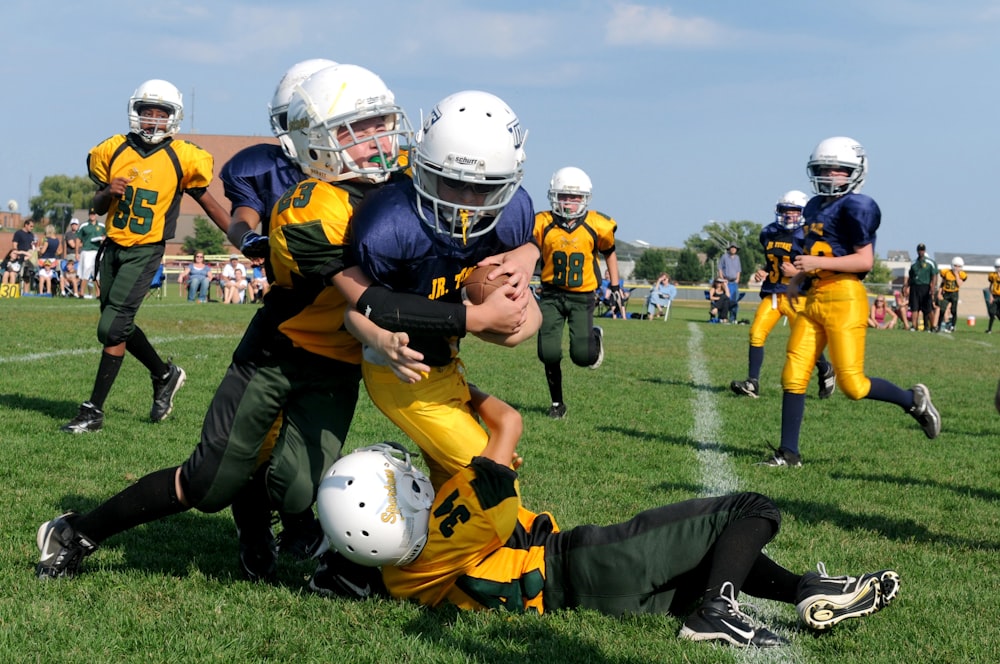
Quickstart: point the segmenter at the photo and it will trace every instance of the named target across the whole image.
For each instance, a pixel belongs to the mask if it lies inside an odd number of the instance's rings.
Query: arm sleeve
[[[466,336],[466,316],[465,305],[460,303],[449,303],[431,300],[419,295],[398,293],[381,286],[371,286],[360,296],[356,309],[381,328],[395,332],[399,331],[423,335]]]

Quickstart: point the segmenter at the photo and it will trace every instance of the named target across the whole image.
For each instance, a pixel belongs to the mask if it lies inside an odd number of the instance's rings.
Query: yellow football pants
[[[786,351],[786,361],[781,375],[783,390],[796,394],[804,394],[817,360],[825,346],[829,349],[829,360],[835,368],[837,385],[848,398],[855,400],[864,398],[870,392],[871,382],[864,372],[864,358],[869,304],[863,284],[855,275],[842,273],[814,282],[809,292],[803,309],[794,319]]]

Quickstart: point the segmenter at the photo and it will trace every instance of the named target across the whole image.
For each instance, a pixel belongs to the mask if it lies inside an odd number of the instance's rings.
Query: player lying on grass
[[[396,444],[381,444],[358,450],[335,463],[321,484],[317,503],[321,522],[332,545],[346,557],[361,564],[382,566],[383,579],[390,594],[433,607],[448,602],[465,609],[502,608],[514,612],[585,608],[616,616],[640,613],[680,613],[693,609],[679,633],[682,638],[698,641],[720,641],[742,647],[780,646],[788,641],[745,615],[736,599],[740,592],[795,605],[801,619],[812,629],[824,630],[848,618],[867,616],[885,607],[898,594],[899,578],[895,571],[884,570],[855,577],[829,577],[821,562],[818,573],[794,574],[761,553],[779,529],[780,513],[770,498],[754,493],[690,500],[644,511],[627,522],[605,526],[580,526],[561,533],[550,513],[532,513],[523,508],[511,463],[522,428],[521,416],[509,405],[472,387],[473,405],[491,433],[483,453],[444,483],[436,494],[425,476],[411,465],[409,454]]]

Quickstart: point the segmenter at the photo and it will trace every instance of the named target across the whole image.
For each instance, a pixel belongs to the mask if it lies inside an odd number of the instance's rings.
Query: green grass
[[[812,384],[802,435],[803,469],[770,469],[754,465],[778,439],[781,395],[779,379],[788,327],[777,327],[768,344],[759,400],[739,399],[728,392],[729,380],[746,377],[747,326],[705,325],[706,309],[674,305],[669,322],[604,320],[608,358],[598,372],[563,364],[568,416],[562,422],[547,419],[548,395],[532,342],[510,351],[468,339],[462,351],[472,381],[514,404],[524,415],[522,491],[528,508],[553,511],[561,526],[621,521],[639,510],[705,493],[699,449],[716,449],[740,488],[772,495],[784,512],[782,530],[767,552],[792,570],[807,571],[822,559],[834,575],[894,567],[903,577],[900,598],[885,611],[816,636],[797,628],[792,606],[762,606],[769,623],[794,641],[774,662],[993,662],[1000,659],[997,596],[1000,586],[1000,474],[996,444],[1000,418],[991,407],[1000,357],[1000,334],[985,336],[981,325],[948,335],[877,332],[868,334],[867,370],[904,386],[927,383],[944,420],[941,438],[929,442],[912,419],[888,404],[815,399]],[[57,431],[89,394],[99,353],[94,335],[97,309],[92,301],[26,299],[0,301],[4,324],[0,353],[3,464],[0,542],[0,660],[15,662],[266,662],[270,661],[415,662],[734,662],[759,659],[733,650],[675,639],[682,620],[668,615],[614,619],[581,610],[539,617],[426,609],[395,601],[347,602],[318,598],[303,590],[312,565],[282,562],[278,587],[259,587],[240,581],[231,516],[187,513],[114,537],[85,562],[78,579],[39,583],[33,576],[36,526],[66,509],[87,510],[145,473],[182,462],[196,443],[206,407],[255,306],[189,305],[167,289],[167,299],[144,304],[138,320],[163,355],[173,357],[188,373],[188,385],[178,394],[174,414],[159,426],[147,422],[151,390],[147,372],[130,357],[108,401],[106,427],[100,434],[71,437]],[[352,448],[402,435],[362,397],[348,444]],[[709,377],[704,385],[692,381],[702,370]],[[712,440],[697,439],[708,425]]]

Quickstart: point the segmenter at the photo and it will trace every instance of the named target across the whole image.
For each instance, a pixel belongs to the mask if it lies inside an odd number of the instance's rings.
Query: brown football
[[[496,289],[501,287],[507,283],[507,275],[501,275],[492,281],[487,280],[487,276],[496,266],[475,267],[466,277],[462,285],[462,290],[463,300],[467,300],[473,304],[482,304],[489,295]]]

